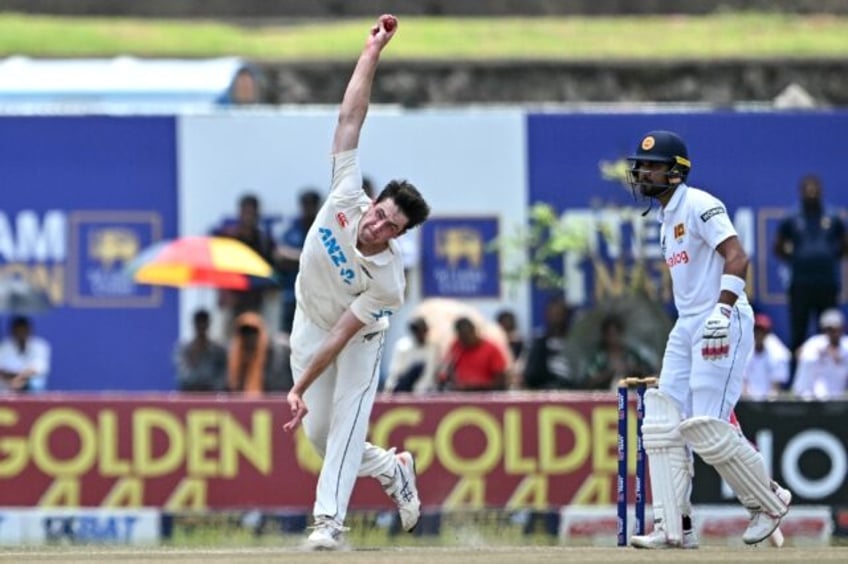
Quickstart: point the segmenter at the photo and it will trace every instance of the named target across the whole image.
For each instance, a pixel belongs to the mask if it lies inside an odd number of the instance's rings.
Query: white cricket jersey
[[[405,286],[402,255],[395,241],[391,240],[387,249],[375,255],[363,256],[356,247],[357,233],[360,220],[371,204],[371,199],[362,190],[362,175],[358,159],[358,153],[356,149],[332,155],[332,190],[319,212],[306,237],[300,259],[300,269],[296,281],[296,297],[298,304],[314,323],[327,330],[331,329],[348,307],[371,331],[385,329],[388,325],[388,318],[402,305]]]
[[[712,309],[718,301],[725,259],[715,250],[720,243],[737,234],[721,201],[705,191],[682,184],[677,188],[666,206],[658,214],[661,225],[661,242],[662,252],[671,275],[675,306],[680,316],[698,315]],[[739,297],[738,305],[747,304],[747,298],[744,294]]]

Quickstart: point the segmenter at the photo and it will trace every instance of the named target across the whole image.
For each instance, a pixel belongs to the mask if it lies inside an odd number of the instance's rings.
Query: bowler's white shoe
[[[344,540],[343,534],[346,529],[333,518],[326,516],[319,516],[315,518],[315,524],[311,533],[306,540],[305,548],[309,550],[340,550],[346,548]]]
[[[785,506],[783,512],[777,515],[771,515],[759,510],[750,510],[751,518],[749,524],[742,537],[743,541],[747,544],[757,544],[772,536],[778,530],[781,521],[788,511],[792,498],[791,492],[772,481],[771,486],[772,490]],[[773,543],[777,546],[777,542]]]
[[[420,501],[416,484],[416,477],[414,459],[407,450],[396,455],[397,464],[392,479],[383,484],[384,491],[394,500],[397,505],[403,529],[408,532],[413,532],[420,519]]]
[[[699,546],[699,541],[697,535],[694,530],[684,530],[682,542],[680,544],[668,542],[666,532],[662,523],[656,523],[654,529],[650,534],[644,535],[632,535],[630,543],[634,548],[651,549],[697,549]]]

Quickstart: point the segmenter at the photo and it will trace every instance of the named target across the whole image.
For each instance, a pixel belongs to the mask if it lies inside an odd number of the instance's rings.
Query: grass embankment
[[[715,59],[794,57],[838,58],[848,56],[848,17],[812,16],[806,17],[761,13],[730,13],[699,17],[545,18],[443,18],[401,17],[399,36],[386,55],[393,59],[537,60],[638,59],[670,58]],[[36,57],[94,57],[127,54],[152,57],[206,57],[237,55],[256,60],[289,61],[347,59],[360,48],[371,20],[356,19],[249,27],[210,21],[87,18],[74,18],[0,14],[0,56],[18,54]]]

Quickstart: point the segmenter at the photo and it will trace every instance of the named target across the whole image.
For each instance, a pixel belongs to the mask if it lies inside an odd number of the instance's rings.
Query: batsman
[[[658,388],[646,391],[642,441],[649,459],[655,529],[648,535],[633,535],[630,543],[639,549],[698,548],[698,540],[691,521],[692,450],[716,470],[730,486],[751,516],[742,538],[746,544],[756,544],[768,538],[777,529],[791,502],[791,493],[771,480],[762,456],[729,420],[742,391],[744,368],[753,348],[753,312],[744,290],[749,261],[722,202],[707,192],[685,184],[691,166],[685,142],[671,131],[653,131],[644,135],[629,160],[628,182],[635,197],[657,202],[662,252],[670,272],[678,318],[669,335],[664,354]]]

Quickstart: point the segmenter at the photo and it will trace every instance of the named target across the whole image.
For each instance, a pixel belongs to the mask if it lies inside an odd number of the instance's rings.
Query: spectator
[[[293,375],[291,365],[291,347],[288,337],[284,335],[279,335],[275,338],[269,338],[268,356],[266,360],[266,369],[264,373],[264,393],[287,392],[293,387]]]
[[[30,319],[24,316],[14,316],[10,322],[10,336],[0,342],[0,391],[5,390],[20,392],[43,392],[47,386],[47,378],[51,368],[51,346],[45,339],[32,334],[32,325]]]
[[[841,396],[848,390],[848,336],[844,335],[845,321],[842,312],[834,308],[825,311],[820,318],[821,333],[810,338],[801,346],[798,356],[798,365],[793,386],[794,393],[802,399],[828,400]]]
[[[778,336],[772,332],[772,322],[770,317],[764,314],[756,314],[754,321],[754,350],[746,366],[744,377],[742,397],[749,400],[760,401],[777,397],[781,389],[789,380],[789,365],[791,353]]]
[[[587,371],[586,389],[611,389],[617,386],[619,379],[629,377],[644,377],[654,373],[655,369],[646,356],[635,346],[625,340],[625,328],[623,320],[615,315],[608,315],[601,322],[601,337],[600,346],[590,359]]]
[[[840,288],[840,260],[848,254],[848,235],[840,216],[826,210],[822,201],[822,185],[818,176],[808,175],[802,178],[800,184],[801,207],[799,211],[783,220],[779,226],[774,250],[778,258],[788,263],[789,273],[788,297],[790,321],[790,349],[795,354],[808,335],[809,323],[825,310],[836,307]]]
[[[232,80],[229,93],[229,100],[232,105],[245,105],[258,104],[262,102],[262,95],[261,80],[258,71],[254,68],[250,66],[246,66],[239,69]]]
[[[506,335],[509,348],[515,360],[522,358],[525,350],[525,341],[523,336],[518,329],[518,325],[516,317],[513,311],[509,310],[501,310],[496,314],[495,318],[498,324],[504,331]]]
[[[299,269],[300,255],[306,235],[314,221],[322,202],[321,195],[317,190],[310,188],[301,192],[299,196],[300,215],[295,219],[283,235],[276,252],[281,273],[282,315],[280,330],[288,335],[291,331],[296,307],[295,282]]]
[[[177,381],[179,390],[187,392],[213,392],[227,390],[227,353],[225,347],[209,338],[210,314],[206,309],[198,309],[193,316],[194,337],[189,341],[178,345],[175,354],[175,363],[177,371]]]
[[[506,374],[508,363],[506,356],[497,345],[479,335],[475,326],[469,318],[461,317],[454,324],[456,339],[451,346],[443,363],[440,375],[440,383],[444,389],[468,391],[506,390]]]
[[[229,356],[228,387],[230,391],[239,392],[255,395],[263,393],[265,388],[266,373],[270,365],[269,350],[269,339],[261,316],[254,312],[244,312],[235,319],[235,329],[230,345]]]
[[[508,378],[509,388],[517,388],[521,387],[523,375],[523,368],[525,359],[526,345],[524,337],[518,328],[518,323],[514,312],[508,309],[504,309],[496,313],[495,320],[499,326],[504,332],[509,350],[512,356],[513,362],[509,370]]]
[[[439,351],[437,345],[428,339],[429,328],[424,318],[416,318],[408,324],[409,334],[399,339],[394,347],[385,389],[392,392],[406,392],[425,393],[437,390],[436,374],[439,358]]]
[[[260,204],[258,198],[250,193],[240,197],[237,223],[227,224],[213,233],[217,236],[230,237],[240,241],[252,249],[273,266],[274,244],[271,238],[260,225]],[[250,311],[257,312],[263,312],[263,302],[267,289],[259,288],[245,290],[221,290],[219,294],[219,306],[223,312],[225,327],[225,335],[229,336],[233,330],[232,321],[242,313]],[[274,316],[274,324],[278,324],[278,316]]]
[[[579,389],[583,387],[583,374],[581,370],[577,352],[568,337],[571,315],[571,311],[562,296],[555,296],[548,302],[545,312],[545,326],[542,332],[532,340],[524,371],[524,386],[530,389]]]

